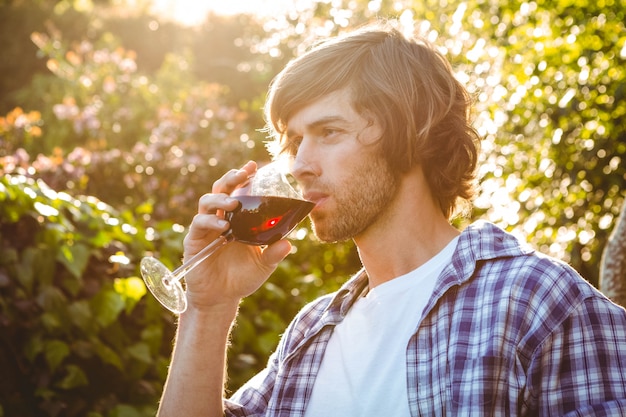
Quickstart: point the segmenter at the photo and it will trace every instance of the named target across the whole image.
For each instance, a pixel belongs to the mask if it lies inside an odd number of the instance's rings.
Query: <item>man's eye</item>
[[[330,128],[324,128],[323,132],[323,136],[326,137],[331,136],[335,134],[339,133],[339,131],[338,129]]]

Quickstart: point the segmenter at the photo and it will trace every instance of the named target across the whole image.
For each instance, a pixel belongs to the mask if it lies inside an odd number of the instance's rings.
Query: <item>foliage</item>
[[[54,191],[41,182],[24,177],[7,175],[0,180],[0,350],[5,353],[0,356],[3,377],[0,381],[0,406],[6,415],[87,416],[153,416],[165,375],[173,329],[172,321],[155,301],[145,296],[146,289],[141,279],[136,276],[135,262],[144,251],[152,249],[155,243],[147,240],[145,227],[135,222],[136,213],[118,213],[111,207],[92,197],[75,197]],[[170,233],[171,245],[180,244],[180,234]],[[130,407],[136,411],[131,414],[124,411]]]
[[[4,133],[0,139],[5,157],[0,162],[0,171],[27,173],[29,169],[55,189],[95,196],[117,207],[136,207],[148,202],[153,206],[152,215],[159,219],[175,216],[174,220],[187,224],[194,214],[197,197],[208,191],[213,180],[228,168],[242,164],[247,159],[267,158],[257,132],[250,133],[246,112],[223,102],[221,86],[197,81],[191,75],[188,59],[173,55],[167,56],[161,68],[151,77],[138,72],[135,53],[119,46],[116,39],[107,34],[94,44],[86,41],[65,46],[58,31],[51,34],[33,33],[33,40],[48,58],[47,65],[54,76],[35,76],[30,93],[39,98],[39,109],[22,116],[12,125],[11,121],[23,110],[14,110],[4,120]]]
[[[10,372],[0,385],[0,413],[26,415],[118,415],[142,415],[152,412],[162,384],[173,320],[149,297],[129,296],[121,283],[136,284],[136,264],[145,251],[152,251],[173,267],[180,258],[182,225],[190,222],[198,199],[223,172],[250,159],[264,161],[261,108],[267,83],[285,62],[321,38],[383,17],[436,43],[476,98],[476,126],[484,138],[480,174],[481,191],[473,217],[484,217],[525,238],[538,249],[568,261],[596,286],[601,249],[615,224],[626,187],[626,64],[625,7],[616,1],[451,1],[429,0],[380,1],[358,0],[313,1],[310,6],[260,22],[245,16],[225,18],[210,15],[200,28],[184,28],[146,14],[115,14],[122,3],[103,1],[43,1],[0,4],[0,44],[12,57],[1,64],[0,104],[0,170],[7,193],[0,207],[0,317],[3,367]],[[333,290],[360,267],[353,244],[319,245],[303,229],[295,233],[294,251],[259,292],[243,301],[230,352],[230,390],[237,387],[263,365],[288,322],[306,301]],[[34,51],[37,58],[20,59],[19,51]],[[22,32],[15,50],[7,40]],[[129,259],[127,264],[113,263],[108,259]]]
[[[479,204],[490,217],[528,240],[540,250],[569,262],[594,285],[598,285],[598,265],[611,228],[615,225],[624,196],[626,181],[626,95],[626,43],[625,8],[618,2],[583,2],[573,8],[566,2],[558,2],[552,7],[542,7],[541,3],[520,3],[517,8],[495,7],[471,15],[473,19],[480,19],[494,36],[480,53],[478,41],[472,51],[483,67],[488,62],[501,72],[497,83],[489,82],[496,74],[489,70],[482,79],[483,105],[490,117],[482,128],[486,135],[487,149],[482,174],[483,195]]]

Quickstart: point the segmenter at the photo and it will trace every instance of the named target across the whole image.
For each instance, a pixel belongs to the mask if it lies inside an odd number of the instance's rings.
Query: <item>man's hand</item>
[[[185,278],[189,308],[205,309],[225,304],[239,303],[240,299],[253,293],[265,282],[276,267],[290,252],[291,244],[284,239],[265,248],[233,242],[216,252],[190,272]],[[249,161],[240,170],[232,169],[214,183],[211,193],[203,195],[199,200],[198,211],[191,224],[187,235],[184,240],[184,253],[187,260],[228,230],[229,224],[225,219],[224,213],[237,208],[238,202],[228,195],[256,171],[256,162]]]

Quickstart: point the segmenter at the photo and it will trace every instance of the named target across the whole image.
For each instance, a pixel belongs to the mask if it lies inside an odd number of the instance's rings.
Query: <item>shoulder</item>
[[[294,351],[313,335],[319,332],[324,325],[324,323],[329,321],[329,317],[331,313],[333,301],[338,297],[339,292],[335,292],[320,297],[310,302],[303,307],[293,319],[288,326],[280,341],[278,353],[283,357]]]
[[[558,328],[572,316],[590,314],[589,309],[593,309],[593,314],[612,315],[623,321],[624,309],[614,304],[588,282],[571,266],[559,260],[536,251],[514,236],[489,223],[482,222],[473,225],[463,232],[453,259],[453,266],[451,274],[458,277],[459,284],[456,300],[461,305],[477,304],[488,310],[490,305],[496,315],[505,312],[508,317],[516,317],[515,322],[528,326],[527,330],[533,328],[546,330]]]
[[[506,283],[513,286],[517,285],[529,291],[544,288],[548,291],[568,288],[584,297],[600,294],[574,269],[560,260],[541,253],[533,249],[525,242],[517,237],[490,223],[481,221],[470,225],[461,235],[452,262],[455,274],[461,276],[460,281],[475,281],[476,276],[482,278],[478,284],[487,284],[492,281],[496,281],[500,287]]]

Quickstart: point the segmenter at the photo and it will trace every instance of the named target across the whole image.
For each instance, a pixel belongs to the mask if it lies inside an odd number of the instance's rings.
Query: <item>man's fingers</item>
[[[226,194],[205,194],[199,199],[198,208],[198,214],[212,214],[221,213],[224,211],[231,211],[237,208],[238,201],[230,197]]]
[[[262,256],[262,261],[269,267],[273,269],[290,253],[292,245],[287,239],[283,239],[269,246],[263,251]]]
[[[239,185],[245,182],[249,176],[253,174],[256,170],[257,166],[254,161],[249,161],[240,169],[232,169],[225,174],[213,184],[212,193],[222,193],[229,194]]]
[[[218,235],[226,231],[229,227],[229,223],[216,214],[196,214],[194,217],[190,226],[189,231],[186,237],[187,240],[195,240],[204,239],[207,235],[212,234]]]

